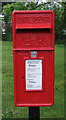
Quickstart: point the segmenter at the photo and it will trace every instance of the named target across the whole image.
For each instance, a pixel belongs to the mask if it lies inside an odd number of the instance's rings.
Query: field
[[[3,42],[2,49],[2,54],[3,52],[2,57],[2,97],[3,95],[2,102],[2,112],[3,110],[2,117],[5,118],[28,118],[28,107],[15,107],[14,102],[13,87],[13,66],[12,62],[13,64],[12,53],[12,43],[10,42]],[[40,107],[40,117],[43,118],[63,118],[64,116],[64,46],[62,45],[56,45],[55,48],[55,104],[51,107]]]
[[[0,120],[1,120],[2,110],[2,42],[0,42]]]

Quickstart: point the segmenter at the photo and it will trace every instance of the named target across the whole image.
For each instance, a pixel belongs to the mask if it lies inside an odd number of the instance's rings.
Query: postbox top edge
[[[52,10],[16,10],[12,12],[12,16],[13,14],[26,13],[28,14],[29,13],[53,13],[54,15],[54,11]]]

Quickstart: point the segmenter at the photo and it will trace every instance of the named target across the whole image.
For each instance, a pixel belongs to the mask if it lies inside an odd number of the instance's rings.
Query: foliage
[[[63,30],[65,25],[64,20],[64,16],[66,16],[66,13],[64,13],[65,6],[66,4],[65,3],[55,2],[48,2],[43,4],[38,8],[40,8],[41,6],[42,10],[53,10],[55,14],[55,36],[56,38],[55,39],[57,43],[63,43],[64,42],[64,38],[63,40],[64,37],[63,34]]]
[[[11,20],[11,15],[14,10],[31,10],[35,9],[36,3],[31,2],[29,3],[22,2],[18,2],[16,3],[8,4],[4,6],[3,7],[3,13],[5,16],[5,21],[6,23]]]
[[[12,33],[11,24],[6,24],[6,28],[5,26],[6,31],[5,34],[2,35],[2,40],[5,41],[11,41],[12,39]]]
[[[17,3],[8,4],[4,6],[3,7],[3,13],[5,16],[5,21],[6,23],[11,20],[11,16],[13,11],[16,10],[54,10],[55,14],[55,30],[56,42],[59,43],[61,42],[62,44],[64,42],[63,31],[65,25],[66,27],[64,20],[64,18],[66,15],[65,9],[66,11],[65,7],[66,9],[66,2],[52,2],[40,3],[40,5],[37,1],[36,3],[31,2],[27,3],[23,2],[15,2]]]

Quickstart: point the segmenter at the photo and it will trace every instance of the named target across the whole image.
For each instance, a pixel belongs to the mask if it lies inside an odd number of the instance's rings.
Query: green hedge
[[[65,15],[66,17],[65,7],[66,9],[66,2],[54,2],[40,3],[41,4],[31,2],[27,3],[22,2],[18,2],[16,3],[8,4],[4,6],[3,7],[3,13],[5,16],[4,21],[5,19],[5,23],[9,23],[7,22],[11,21],[12,17],[12,12],[15,10],[54,10],[55,14],[55,42],[58,43],[64,43],[64,39],[63,30],[65,26],[64,17]],[[6,37],[8,37],[2,40],[6,40],[5,39],[9,41],[11,40],[11,31],[10,33],[11,29],[12,28],[8,28],[8,30],[6,32]]]

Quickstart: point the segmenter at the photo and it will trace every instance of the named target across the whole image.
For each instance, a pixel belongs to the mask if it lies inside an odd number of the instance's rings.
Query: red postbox
[[[53,105],[54,101],[54,12],[52,11],[47,11],[41,10],[43,11],[34,10],[32,11],[14,11],[12,15],[12,23],[13,41],[13,51],[14,69],[14,97],[15,105],[18,106],[49,106]]]

